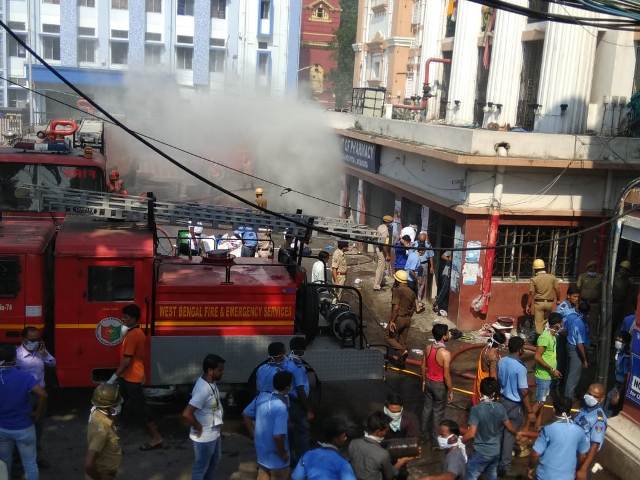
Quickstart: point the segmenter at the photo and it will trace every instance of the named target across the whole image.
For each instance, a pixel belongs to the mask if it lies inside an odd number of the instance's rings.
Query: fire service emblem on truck
[[[122,331],[122,323],[118,318],[112,317],[108,317],[101,320],[96,327],[96,339],[102,344],[108,346],[114,346],[120,344],[123,338]]]

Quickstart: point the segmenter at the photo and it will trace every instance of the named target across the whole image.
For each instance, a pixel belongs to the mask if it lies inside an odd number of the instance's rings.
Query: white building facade
[[[500,10],[495,11],[466,0],[360,0],[354,81],[354,87],[385,87],[388,103],[421,105],[417,97],[423,97],[425,79],[429,80],[426,120],[461,126],[521,127],[529,132],[616,135],[625,116],[625,109],[632,94],[636,61],[636,32],[607,30],[538,20]],[[580,17],[597,15],[590,12],[534,0],[507,0],[514,4],[539,10],[549,8],[551,13]],[[425,68],[431,58],[429,73]]]
[[[280,95],[296,91],[300,36],[301,0],[2,0],[2,16],[10,27],[33,46],[42,57],[78,84],[92,86],[117,85],[122,77],[122,71],[147,68],[170,72],[180,85],[216,89],[232,86],[257,87],[271,94]],[[3,58],[0,67],[12,80],[27,84],[31,78],[35,84],[49,83],[52,77],[35,61],[29,66],[29,55],[3,30],[1,37]],[[15,107],[28,100],[26,91],[2,82],[4,106]]]

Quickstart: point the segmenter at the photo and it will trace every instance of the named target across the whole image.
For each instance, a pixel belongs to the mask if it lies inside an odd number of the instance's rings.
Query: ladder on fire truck
[[[167,225],[186,226],[191,222],[200,222],[203,226],[223,230],[232,230],[240,226],[251,227],[256,231],[260,229],[269,229],[274,232],[290,232],[294,237],[305,238],[309,227],[318,227],[332,233],[347,235],[353,240],[376,240],[376,230],[365,225],[358,225],[348,220],[328,217],[317,217],[300,214],[282,213],[291,220],[286,220],[257,210],[186,202],[160,202],[152,198],[148,198],[74,189],[32,185],[28,187],[32,194],[34,208],[42,212],[64,213],[71,216],[81,216],[109,220],[120,220],[138,222],[150,222]]]

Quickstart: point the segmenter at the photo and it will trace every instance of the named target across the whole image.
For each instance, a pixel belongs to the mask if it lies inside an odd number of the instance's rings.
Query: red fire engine
[[[185,228],[193,218],[214,233],[243,226],[270,230],[274,236],[285,231],[301,240],[310,233],[298,224],[251,210],[193,204],[167,203],[83,189],[60,188],[79,185],[41,182],[38,169],[52,161],[49,154],[0,153],[0,166],[13,165],[11,172],[37,165],[29,178],[0,175],[9,202],[1,202],[1,210],[29,211],[39,215],[57,213],[51,217],[3,217],[0,223],[0,342],[18,342],[22,328],[30,324],[44,329],[46,340],[57,358],[57,375],[61,387],[91,386],[110,377],[118,363],[122,306],[135,302],[142,310],[141,327],[148,336],[149,362],[146,376],[148,385],[189,385],[198,374],[201,360],[207,353],[215,352],[226,358],[225,382],[245,383],[254,367],[265,358],[267,345],[273,341],[287,341],[295,334],[304,334],[313,340],[306,357],[322,380],[380,379],[383,375],[383,352],[365,346],[361,316],[345,304],[331,304],[326,291],[307,283],[301,264],[283,264],[264,258],[234,258],[217,250],[213,256],[160,255],[157,224]],[[334,229],[362,238],[371,238],[375,230],[345,224],[341,219]],[[52,165],[71,165],[73,154],[60,155]],[[289,217],[310,225],[315,219],[297,214]],[[316,222],[331,231],[333,219],[321,218]],[[104,163],[94,165],[97,175],[104,175]],[[93,162],[104,162],[94,155]]]

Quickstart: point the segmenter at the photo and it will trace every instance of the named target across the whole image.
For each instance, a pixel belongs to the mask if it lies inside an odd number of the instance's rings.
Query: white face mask
[[[599,404],[599,401],[593,396],[589,394],[585,394],[583,398],[586,406],[589,407],[594,407]]]
[[[121,337],[124,337],[126,334],[130,329],[131,328],[123,324],[121,327]]]
[[[619,351],[623,349],[624,347],[624,345],[622,341],[615,341],[615,349]]]
[[[400,430],[402,415],[402,409],[398,412],[392,412],[384,405],[383,412],[392,420],[389,425],[389,426],[392,431],[397,432]]]
[[[444,449],[448,449],[453,447],[457,445],[456,443],[450,444],[448,443],[449,439],[454,435],[452,434],[447,437],[438,436],[437,439],[438,444],[439,448]]]

